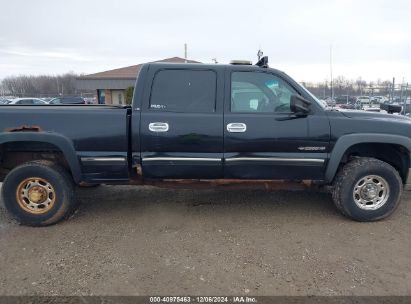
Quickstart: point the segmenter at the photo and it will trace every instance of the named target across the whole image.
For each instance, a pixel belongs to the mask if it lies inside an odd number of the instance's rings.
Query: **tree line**
[[[349,95],[349,96],[374,95],[388,96],[388,95],[392,94],[392,89],[393,85],[392,81],[388,80],[384,80],[379,79],[376,81],[372,81],[368,82],[360,78],[356,80],[352,80],[348,79],[343,76],[337,76],[333,81],[332,88],[334,96]],[[326,81],[321,83],[313,83],[303,82],[302,84],[312,93],[319,98],[331,97],[331,85],[330,81]],[[398,92],[398,87],[396,89]]]
[[[48,75],[32,76],[28,75],[12,76],[4,78],[0,83],[0,95],[5,95],[19,97],[52,97],[66,95],[96,94],[94,91],[84,91],[76,89],[76,78],[81,76],[72,72],[54,76]],[[349,80],[342,76],[338,76],[333,81],[333,88],[334,96],[348,95],[352,96],[369,95],[381,95],[386,96],[390,94],[392,89],[392,83],[389,79],[384,81],[380,80],[368,82],[360,78],[356,80]],[[314,83],[304,82],[302,83],[308,90],[319,98],[331,97],[331,83],[328,81],[318,83]]]
[[[71,72],[54,76],[48,75],[33,76],[29,75],[11,76],[4,78],[0,83],[0,95],[6,95],[18,97],[51,97],[69,95],[76,95],[89,92],[85,91],[76,90],[76,79],[79,75]]]

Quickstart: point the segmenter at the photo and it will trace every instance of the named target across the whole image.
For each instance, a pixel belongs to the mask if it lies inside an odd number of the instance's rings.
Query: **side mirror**
[[[309,107],[311,104],[311,102],[298,95],[292,95],[291,97],[290,104],[290,108],[293,113],[306,115],[307,114],[308,114],[310,110]]]

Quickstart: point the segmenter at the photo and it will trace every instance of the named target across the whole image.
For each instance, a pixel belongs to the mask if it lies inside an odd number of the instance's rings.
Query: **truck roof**
[[[247,70],[270,70],[279,73],[284,74],[284,72],[280,70],[269,67],[268,68],[262,67],[256,65],[242,64],[213,64],[191,63],[180,63],[158,62],[154,62],[152,63],[148,63],[145,65],[154,66],[158,66],[170,68],[185,69],[195,68],[198,69],[212,69],[217,70],[224,69]]]

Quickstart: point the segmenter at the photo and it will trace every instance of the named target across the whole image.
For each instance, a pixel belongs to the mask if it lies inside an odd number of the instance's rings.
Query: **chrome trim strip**
[[[226,162],[247,161],[259,161],[282,162],[305,162],[324,163],[325,159],[303,158],[288,158],[272,157],[268,158],[250,157],[240,157],[238,158],[229,158],[225,159]],[[203,158],[181,157],[150,157],[148,158],[143,158],[142,161],[200,161],[219,162],[223,160],[220,158]]]
[[[222,159],[220,158],[198,158],[172,157],[151,157],[149,158],[144,158],[141,160],[146,161],[197,161],[216,162],[221,162]]]
[[[126,160],[126,158],[124,157],[81,157],[81,161],[90,162],[125,162]]]
[[[226,162],[247,161],[260,161],[281,162],[307,162],[320,163],[324,163],[324,159],[304,158],[290,158],[272,157],[268,158],[250,157],[240,157],[238,158],[228,158],[227,157]]]
[[[226,162],[247,161],[269,161],[276,162],[274,161],[285,162],[301,162],[320,163],[324,163],[324,159],[316,158],[295,158],[273,157],[235,157],[231,158],[226,158],[225,160]],[[223,160],[220,158],[194,157],[149,157],[147,158],[143,158],[143,161],[204,161],[215,162]]]

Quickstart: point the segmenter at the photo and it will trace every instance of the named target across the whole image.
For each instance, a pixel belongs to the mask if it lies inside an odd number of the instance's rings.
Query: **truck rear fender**
[[[74,147],[72,141],[62,135],[54,133],[36,132],[12,132],[8,133],[4,133],[0,134],[0,145],[3,144],[17,142],[31,142],[44,143],[51,144],[57,147],[63,155],[69,167],[74,181],[78,184],[81,180],[81,169],[79,161]]]

